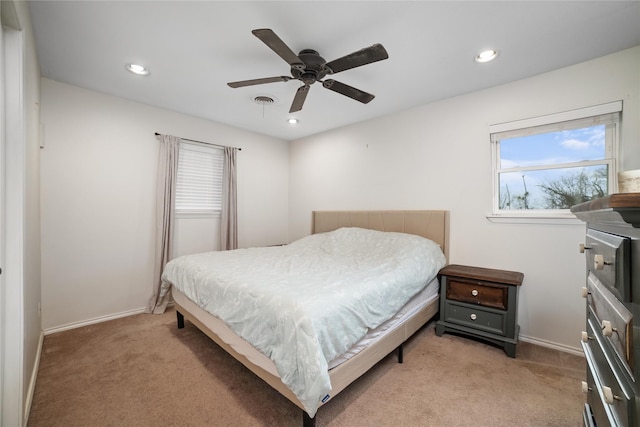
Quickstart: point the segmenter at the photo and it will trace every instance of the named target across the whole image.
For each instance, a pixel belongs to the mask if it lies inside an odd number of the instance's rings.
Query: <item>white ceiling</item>
[[[447,98],[510,82],[640,45],[640,1],[241,1],[46,1],[29,1],[41,70],[44,77],[272,136],[290,140]],[[251,29],[271,28],[295,53],[307,48],[316,50],[328,61],[380,42],[389,53],[389,59],[331,75],[334,79],[376,95],[376,99],[365,105],[314,84],[300,113],[288,114],[299,80],[232,89],[226,82],[290,74],[289,65],[252,34]],[[488,47],[500,50],[499,58],[489,64],[475,63],[475,53]],[[144,64],[152,73],[145,78],[125,71],[126,63]],[[269,106],[257,105],[252,99],[261,95],[271,96],[277,102]],[[288,125],[285,120],[293,115],[301,120],[297,126]],[[157,131],[164,131],[160,122]]]

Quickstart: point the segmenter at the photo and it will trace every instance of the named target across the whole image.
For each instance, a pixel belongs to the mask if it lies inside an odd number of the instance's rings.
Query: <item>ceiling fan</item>
[[[382,60],[387,59],[388,55],[384,47],[380,44],[375,44],[327,63],[314,49],[304,49],[297,55],[270,29],[256,29],[251,32],[288,63],[291,68],[291,76],[279,76],[232,82],[228,83],[230,87],[235,88],[277,82],[286,82],[293,79],[301,81],[303,85],[298,88],[289,112],[292,113],[301,110],[311,85],[316,82],[322,83],[323,87],[366,104],[373,99],[374,95],[368,93],[335,80],[331,79],[322,80],[325,76]]]

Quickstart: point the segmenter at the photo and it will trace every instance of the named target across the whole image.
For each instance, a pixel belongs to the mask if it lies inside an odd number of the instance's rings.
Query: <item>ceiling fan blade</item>
[[[365,104],[373,100],[375,96],[340,82],[330,79],[326,79],[328,80],[323,81],[323,86],[328,89],[346,96]]]
[[[299,87],[297,91],[291,106],[289,113],[300,111],[302,108],[310,88],[308,84],[303,86]]]
[[[384,47],[380,44],[376,44],[332,61],[325,65],[330,69],[330,74],[334,74],[343,71],[354,68],[371,63],[386,59],[388,58],[388,54]]]
[[[232,82],[227,83],[229,87],[235,88],[268,83],[281,82],[285,82],[293,78],[286,76],[279,76],[277,77],[273,77],[256,79],[240,81]]]
[[[251,32],[288,63],[292,67],[300,69],[304,69],[304,64],[294,52],[270,29],[256,29]]]

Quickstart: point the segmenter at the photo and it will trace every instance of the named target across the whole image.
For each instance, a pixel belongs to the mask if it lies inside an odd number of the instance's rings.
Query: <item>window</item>
[[[180,144],[176,189],[176,213],[180,215],[220,215],[222,206],[222,184],[224,151],[220,148],[186,143]]]
[[[495,216],[558,217],[574,217],[568,210],[573,205],[614,193],[618,128],[622,101],[536,118],[490,126],[493,160],[493,212]]]

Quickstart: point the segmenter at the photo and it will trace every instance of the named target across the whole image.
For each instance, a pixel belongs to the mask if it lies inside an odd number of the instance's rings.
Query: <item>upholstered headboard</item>
[[[449,211],[443,210],[389,210],[385,211],[314,211],[312,234],[330,231],[343,227],[357,227],[382,231],[399,232],[418,235],[432,240],[440,245],[448,261],[449,258]]]

